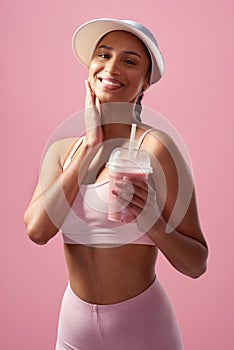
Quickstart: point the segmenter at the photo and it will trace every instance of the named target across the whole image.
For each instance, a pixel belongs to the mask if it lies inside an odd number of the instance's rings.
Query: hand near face
[[[116,186],[117,190],[113,192],[117,197],[121,204],[126,205],[128,209],[136,218],[137,224],[140,231],[145,233],[157,222],[162,219],[161,212],[158,206],[156,199],[156,192],[147,180],[143,180],[138,178],[125,177],[124,179],[116,182]]]
[[[101,118],[99,110],[100,110],[100,103],[94,92],[91,87],[90,83],[86,80],[85,82],[86,88],[85,110],[84,119],[85,119],[86,137],[86,143],[93,147],[99,144],[103,141],[103,135],[101,123]]]

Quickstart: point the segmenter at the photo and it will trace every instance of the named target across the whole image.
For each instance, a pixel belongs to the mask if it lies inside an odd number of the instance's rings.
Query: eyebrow
[[[123,52],[126,54],[134,55],[140,58],[141,58],[143,57],[139,54],[133,51],[130,51],[128,50]],[[113,52],[114,48],[106,45],[101,45],[97,47],[97,49],[104,48],[110,50],[112,50]]]

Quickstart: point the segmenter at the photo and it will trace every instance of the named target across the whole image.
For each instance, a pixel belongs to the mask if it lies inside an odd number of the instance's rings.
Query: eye
[[[123,61],[129,65],[136,65],[136,63],[131,59],[126,59]]]
[[[101,58],[106,59],[110,57],[108,54],[104,53],[100,53],[98,56]]]

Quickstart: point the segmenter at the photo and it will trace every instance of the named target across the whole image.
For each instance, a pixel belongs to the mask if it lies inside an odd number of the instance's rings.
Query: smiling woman
[[[89,70],[86,91],[84,121],[86,133],[72,139],[63,139],[51,145],[44,158],[39,181],[24,217],[29,236],[36,244],[45,244],[61,230],[64,242],[64,251],[69,274],[69,283],[63,298],[58,327],[57,350],[121,350],[182,350],[182,342],[175,315],[169,300],[155,274],[155,267],[158,251],[162,252],[173,267],[187,276],[196,278],[205,272],[208,248],[199,224],[192,176],[182,155],[168,135],[141,122],[136,114],[136,104],[140,101],[145,90],[161,78],[164,71],[164,63],[155,38],[147,28],[136,22],[111,19],[96,19],[79,27],[73,37],[73,48],[76,56]],[[114,183],[114,189],[110,185],[110,176],[106,165],[114,149],[128,149],[131,130],[134,130],[135,141],[130,144],[134,151],[122,160],[131,168],[133,163],[135,172],[130,175],[126,165]],[[108,215],[109,201],[113,197],[117,204],[129,214],[131,221],[112,221]],[[151,164],[149,177],[131,154],[148,154]]]
[[[97,98],[103,102],[101,103],[116,102],[125,102],[134,103],[141,92],[147,89],[149,83],[150,67],[150,59],[145,47],[140,40],[130,33],[122,31],[113,31],[113,32],[106,34],[101,40],[94,52],[89,69],[89,80],[92,87],[95,92]]]

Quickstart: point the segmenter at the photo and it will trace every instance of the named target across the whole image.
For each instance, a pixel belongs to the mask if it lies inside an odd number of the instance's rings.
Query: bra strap
[[[66,157],[63,165],[63,172],[66,169],[71,162],[72,161],[72,157],[73,157],[75,153],[78,149],[82,143],[84,139],[84,137],[80,137],[76,142],[71,151]]]
[[[139,150],[145,137],[147,134],[148,133],[151,131],[156,130],[153,128],[149,128],[151,129],[147,129],[140,137],[137,145],[137,149]]]

